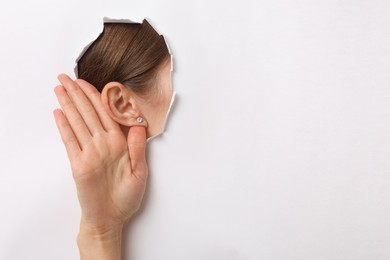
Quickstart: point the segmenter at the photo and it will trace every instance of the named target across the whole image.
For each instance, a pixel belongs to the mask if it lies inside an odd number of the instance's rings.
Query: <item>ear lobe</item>
[[[126,126],[143,126],[147,129],[148,124],[145,118],[142,116],[135,98],[135,93],[128,89],[122,84],[118,82],[110,82],[106,84],[101,93],[101,100],[106,111],[112,119],[121,125]]]

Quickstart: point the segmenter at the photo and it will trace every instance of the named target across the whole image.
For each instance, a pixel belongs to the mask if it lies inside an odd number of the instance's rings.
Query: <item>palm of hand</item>
[[[117,123],[111,119],[105,111],[100,100],[100,95],[94,87],[85,81],[78,81],[80,87],[68,77],[60,76],[60,80],[66,88],[66,92],[62,88],[57,87],[56,94],[64,110],[65,114],[60,110],[54,110],[55,119],[70,160],[73,176],[77,187],[77,191],[82,213],[82,223],[100,232],[122,225],[137,211],[141,203],[145,189],[148,172],[145,156],[146,136],[146,129],[142,126],[134,126],[130,128],[127,139]],[[67,92],[71,95],[73,101],[68,97]]]
[[[139,208],[145,188],[145,182],[135,174],[132,174],[131,164],[126,139],[121,131],[98,135],[83,151],[72,166],[74,178],[78,189],[78,197],[81,205],[83,218],[88,220],[92,224],[97,226],[108,225],[120,225],[126,222],[135,212]]]

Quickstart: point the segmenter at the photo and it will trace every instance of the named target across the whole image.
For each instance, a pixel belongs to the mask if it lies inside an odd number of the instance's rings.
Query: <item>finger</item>
[[[81,152],[81,150],[76,137],[73,132],[71,127],[68,121],[63,113],[61,109],[56,109],[52,112],[55,118],[56,124],[61,136],[62,141],[64,144],[67,152],[68,158],[70,159],[71,163],[75,157]]]
[[[120,129],[118,123],[111,118],[106,111],[102,103],[101,98],[101,94],[93,85],[86,81],[82,79],[78,79],[74,81],[80,86],[80,87],[88,97],[91,102],[95,108],[96,111],[104,128],[106,131],[113,130],[118,130]]]
[[[148,173],[146,161],[146,131],[145,127],[141,126],[132,126],[129,130],[127,139],[132,171],[133,174],[145,181],[146,181]]]
[[[64,113],[80,145],[81,150],[86,144],[88,144],[92,137],[83,119],[74,105],[63,86],[57,86],[54,90]]]
[[[64,74],[59,74],[58,78],[67,91],[80,114],[84,120],[86,124],[92,135],[96,134],[96,133],[104,131],[104,129],[102,125],[94,107],[88,98],[77,83],[71,79],[68,75]]]

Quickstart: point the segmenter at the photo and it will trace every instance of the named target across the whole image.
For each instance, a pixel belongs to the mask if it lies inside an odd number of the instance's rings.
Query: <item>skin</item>
[[[80,231],[77,237],[77,242],[82,260],[121,259],[121,240],[123,227],[140,207],[148,178],[148,168],[145,156],[147,138],[161,132],[162,127],[172,94],[172,89],[170,83],[170,60],[159,69],[158,80],[161,92],[160,100],[156,99],[147,102],[117,82],[109,82],[100,94],[94,86],[84,80],[78,79],[74,81],[66,74],[57,75],[61,85],[55,87],[54,91],[62,109],[54,109],[53,114],[70,162],[72,173],[77,189],[77,193],[81,209]],[[137,116],[142,116],[144,120],[141,124],[136,121]]]
[[[153,89],[153,93],[146,98],[143,98],[127,88],[122,84],[118,82],[109,82],[104,88],[102,92],[102,102],[110,117],[121,125],[124,134],[126,134],[130,126],[137,124],[136,120],[139,115],[146,120],[143,125],[147,127],[147,138],[160,134],[163,130],[163,125],[169,106],[173,91],[171,87],[171,75],[170,71],[171,67],[171,60],[170,58],[164,61],[158,70],[157,81],[157,86]]]

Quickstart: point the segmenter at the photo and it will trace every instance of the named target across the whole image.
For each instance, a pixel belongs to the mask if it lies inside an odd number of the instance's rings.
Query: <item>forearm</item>
[[[80,225],[80,231],[77,237],[77,243],[79,248],[80,254],[80,260],[121,260],[121,246],[122,232],[122,228],[118,228],[103,233],[103,234],[90,230]]]

